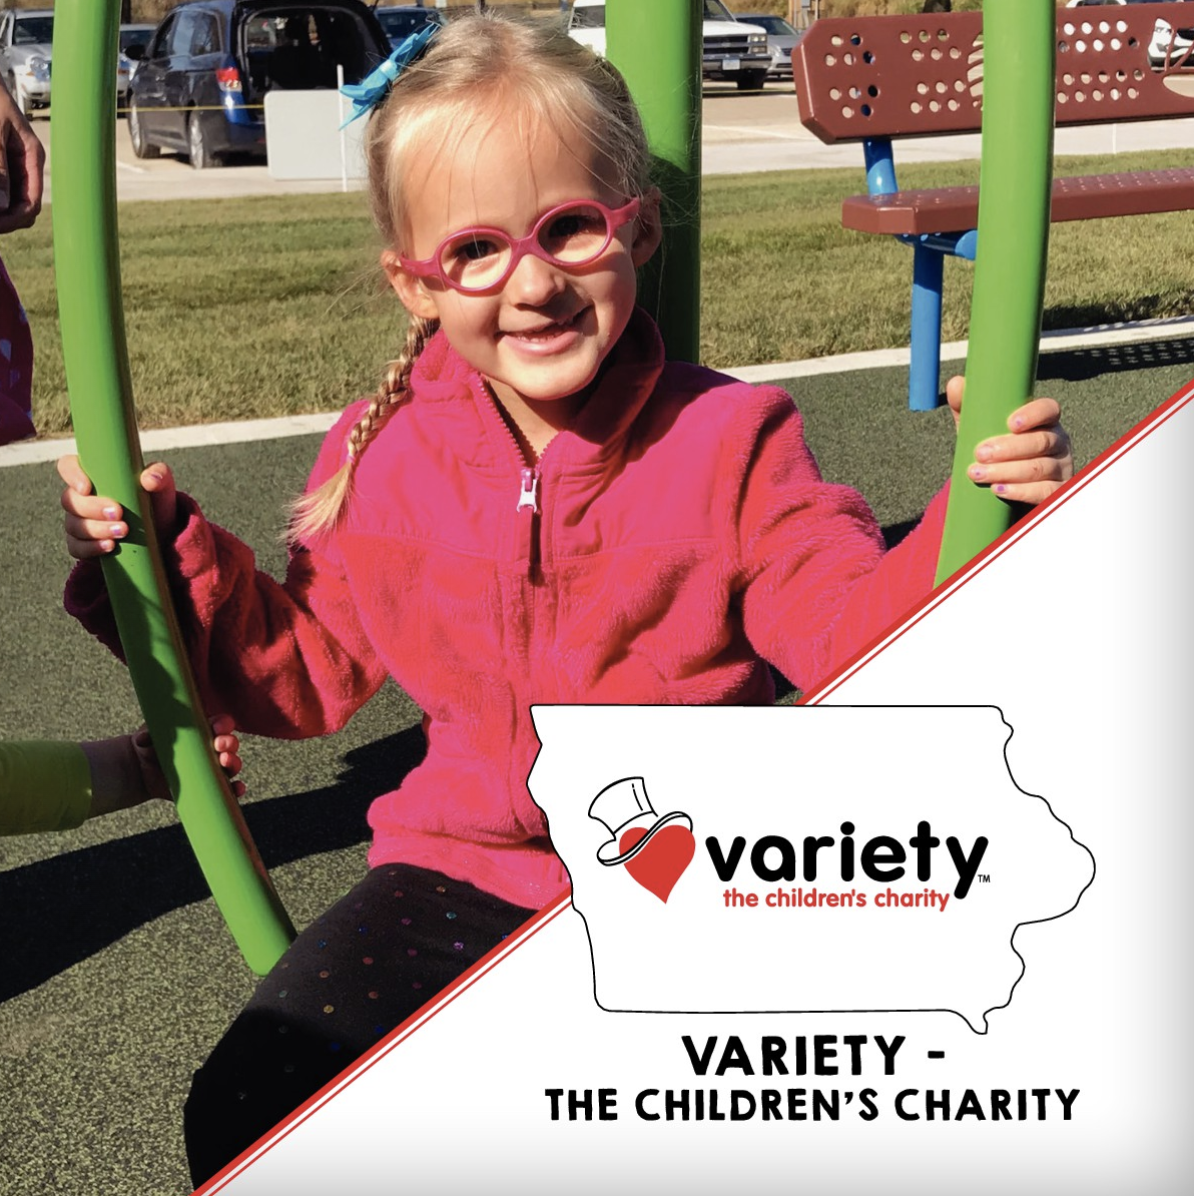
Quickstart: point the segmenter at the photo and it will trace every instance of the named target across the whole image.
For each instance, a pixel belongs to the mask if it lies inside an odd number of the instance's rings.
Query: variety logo
[[[527,784],[545,816],[552,844],[570,874],[573,908],[585,922],[592,954],[595,998],[606,1009],[697,1012],[955,1009],[977,1030],[985,1026],[987,1012],[1008,1002],[1025,966],[1013,942],[1019,926],[1058,918],[1072,909],[1093,877],[1093,859],[1046,800],[1018,787],[1007,768],[1011,728],[994,707],[533,707],[541,747]]]
[[[738,834],[726,848],[716,836],[708,836],[704,845],[719,882],[734,882],[745,856],[754,875],[764,882],[815,882],[836,864],[836,879],[849,884],[860,874],[872,882],[893,883],[905,878],[912,864],[918,883],[931,883],[936,850],[943,845],[928,820],[920,820],[907,842],[912,858],[901,840],[889,835],[875,835],[858,845],[853,821],[840,823],[841,840],[829,835],[808,835],[797,841],[774,833],[757,838],[747,854],[747,838]],[[589,807],[589,817],[603,825],[610,837],[597,850],[597,859],[607,867],[624,866],[628,875],[665,903],[697,852],[691,817],[680,810],[661,816],[652,807],[643,776],[621,778],[602,789]],[[956,836],[948,836],[943,843],[957,878],[951,896],[963,900],[969,893],[989,844],[989,837],[979,834],[967,849]],[[856,895],[861,906],[866,904],[866,895]],[[942,893],[941,909],[949,897]]]

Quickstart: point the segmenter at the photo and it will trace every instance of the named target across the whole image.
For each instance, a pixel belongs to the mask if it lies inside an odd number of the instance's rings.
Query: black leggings
[[[534,911],[507,903],[470,885],[424,869],[394,863],[376,868],[296,939],[195,1075],[183,1115],[188,1159],[196,1187],[206,1181],[532,916]]]

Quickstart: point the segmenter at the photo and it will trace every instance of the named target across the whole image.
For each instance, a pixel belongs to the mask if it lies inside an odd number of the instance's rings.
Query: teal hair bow
[[[406,68],[420,56],[439,29],[438,25],[429,23],[421,30],[405,38],[396,48],[391,55],[376,68],[360,83],[344,86],[340,89],[342,94],[353,101],[353,111],[340,127],[342,129],[370,111],[386,97],[393,83]]]

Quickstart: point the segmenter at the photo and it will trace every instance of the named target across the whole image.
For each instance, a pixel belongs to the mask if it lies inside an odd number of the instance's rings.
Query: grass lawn
[[[122,270],[130,358],[141,426],[154,427],[335,409],[374,387],[381,368],[401,344],[402,312],[395,298],[381,286],[376,237],[361,193],[121,204]],[[908,342],[910,251],[891,240],[841,230],[839,201],[860,188],[858,169],[710,177],[704,183],[702,357],[709,366],[725,367],[903,345]],[[1190,213],[1053,226],[1044,326],[1056,328],[1194,313],[1194,280],[1186,244]],[[70,428],[57,319],[51,242],[52,211],[34,229],[4,238],[4,258],[27,307],[36,340],[35,421],[44,435],[59,435]],[[1194,149],[1174,154],[1130,154],[1064,160],[1066,174],[1194,164]],[[946,262],[945,339],[966,336],[972,265],[952,259]],[[978,162],[904,166],[901,185],[916,188],[977,180]]]

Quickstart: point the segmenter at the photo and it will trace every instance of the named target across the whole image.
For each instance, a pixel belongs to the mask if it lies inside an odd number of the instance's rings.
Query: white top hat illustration
[[[691,832],[692,824],[690,817],[682,812],[672,812],[662,817],[658,816],[652,806],[642,777],[627,777],[612,783],[600,791],[591,804],[588,813],[590,817],[604,824],[612,837],[598,849],[597,858],[604,865],[611,866],[624,863],[640,852],[657,832],[667,825],[681,823]],[[633,828],[643,828],[645,832],[626,852],[620,852],[620,843],[626,831]]]

